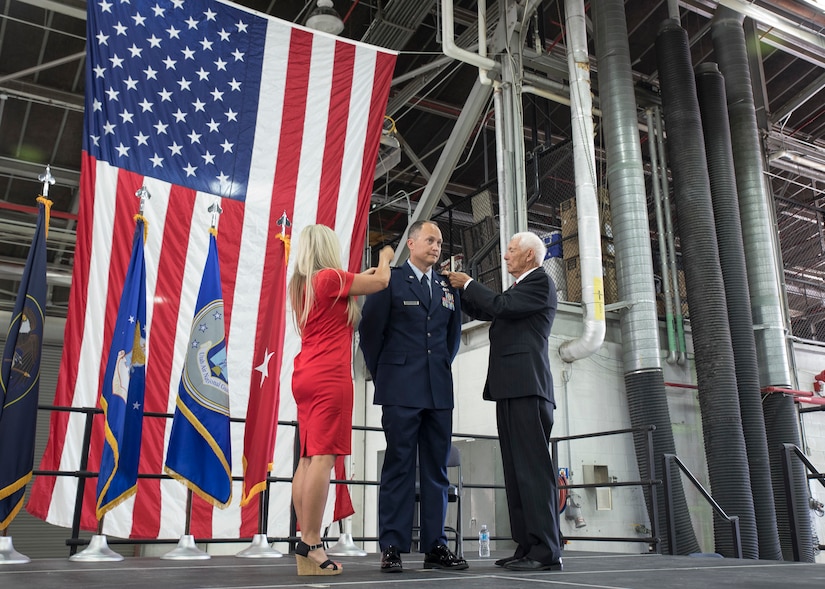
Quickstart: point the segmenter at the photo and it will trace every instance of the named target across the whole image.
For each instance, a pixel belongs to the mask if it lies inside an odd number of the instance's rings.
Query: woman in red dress
[[[377,267],[355,275],[342,269],[340,246],[335,232],[323,225],[310,225],[302,230],[297,244],[295,272],[290,280],[288,290],[298,330],[302,340],[302,349],[295,359],[292,387],[296,403],[301,452],[292,485],[292,498],[302,538],[295,550],[299,575],[335,575],[341,572],[341,564],[328,560],[321,544],[320,530],[330,484],[330,475],[337,455],[349,455],[351,451],[353,388],[351,369],[353,329],[359,318],[360,310],[354,297],[374,293],[388,286],[390,275],[390,262],[395,252],[388,246],[381,250]]]

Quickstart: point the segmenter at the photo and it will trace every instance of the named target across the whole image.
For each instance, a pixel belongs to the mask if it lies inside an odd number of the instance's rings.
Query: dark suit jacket
[[[463,308],[471,317],[492,322],[489,332],[490,348],[488,373],[484,391],[484,399],[492,400],[530,396],[539,396],[555,404],[552,377],[549,364],[548,341],[557,306],[557,298],[555,286],[544,270],[540,267],[530,273],[518,284],[499,295],[474,279],[468,283],[462,293]]]
[[[451,365],[460,345],[461,317],[459,297],[447,280],[435,272],[430,307],[426,307],[421,286],[408,262],[392,270],[388,288],[368,296],[362,311],[362,319],[359,327],[360,345],[368,368],[374,379],[375,389],[374,403],[380,405],[395,405],[420,408],[453,409],[453,389]],[[429,376],[429,392],[425,386]]]

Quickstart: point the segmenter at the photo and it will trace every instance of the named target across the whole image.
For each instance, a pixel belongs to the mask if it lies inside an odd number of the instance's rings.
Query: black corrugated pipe
[[[661,349],[653,283],[651,244],[647,222],[648,215],[645,183],[625,13],[623,0],[602,0],[591,4],[594,25],[604,141],[606,149],[607,174],[616,256],[617,277],[620,299],[634,303],[621,311],[622,354],[625,385],[631,422],[634,427],[656,426],[653,436],[654,469],[648,465],[647,435],[639,433],[634,440],[639,471],[643,479],[663,479],[662,455],[675,453],[675,444],[661,365]],[[675,550],[682,555],[700,551],[692,525],[681,479],[677,477],[673,482],[672,506],[674,515]],[[650,489],[644,488],[649,517],[656,515],[660,524],[666,523],[665,504],[660,495],[654,515]],[[663,551],[669,552],[668,534],[659,528]]]
[[[720,5],[713,19],[711,30],[715,54],[725,81],[744,247],[751,300],[750,305],[753,322],[760,326],[755,335],[759,367],[760,386],[788,387],[792,385],[790,354],[785,337],[781,283],[782,266],[776,245],[773,205],[764,175],[764,153],[757,124],[742,15]],[[781,473],[781,447],[786,443],[800,445],[797,415],[792,398],[779,394],[770,394],[763,400],[763,408],[771,473]],[[795,517],[802,562],[814,562],[813,534],[808,506],[809,489],[804,466],[796,460],[793,469],[793,486],[797,509]],[[794,560],[785,489],[781,477],[773,476],[772,481],[781,550],[786,560]]]
[[[712,494],[727,514],[739,516],[743,557],[758,559],[756,526],[748,465],[737,392],[733,354],[714,221],[701,120],[687,34],[674,20],[666,20],[660,27],[656,40],[657,62],[660,79],[668,147],[691,317],[692,335],[707,463]],[[729,525],[714,517],[715,550],[724,556],[733,557],[734,551]]]
[[[757,530],[759,558],[769,560],[783,560],[778,533],[764,418],[762,410],[757,358],[750,304],[750,298],[740,222],[740,214],[724,82],[723,77],[715,63],[705,63],[696,68],[697,93],[701,112],[717,239],[724,282],[740,407],[746,445]]]

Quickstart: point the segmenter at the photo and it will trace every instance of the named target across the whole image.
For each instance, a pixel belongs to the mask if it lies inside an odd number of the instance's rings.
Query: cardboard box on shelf
[[[563,259],[568,259],[580,256],[580,252],[579,236],[575,235],[562,240],[562,249]],[[615,246],[612,239],[607,237],[601,236],[601,251],[603,259],[615,259]]]
[[[576,257],[564,259],[564,263],[567,287],[567,300],[571,302],[581,302],[582,292],[582,280],[580,259]],[[610,304],[618,301],[618,288],[616,274],[615,260],[611,259],[603,260],[603,294],[605,304]]]
[[[575,197],[559,203],[559,215],[561,224],[562,238],[572,237],[578,233],[577,205]],[[611,238],[613,237],[612,220],[609,203],[608,191],[604,189],[599,189],[598,196],[598,208],[600,232],[602,236]]]

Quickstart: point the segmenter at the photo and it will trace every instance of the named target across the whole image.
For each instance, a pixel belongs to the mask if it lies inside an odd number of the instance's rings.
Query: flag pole
[[[235,555],[238,557],[245,558],[280,558],[284,555],[268,542],[267,529],[269,490],[268,483],[259,494],[259,513],[258,532],[253,537],[249,546]],[[285,229],[291,225],[285,210],[277,222],[281,229],[281,237],[285,236]]]
[[[123,556],[115,552],[108,547],[107,538],[103,532],[105,515],[99,518],[97,530],[96,534],[91,537],[88,546],[83,550],[69,557],[70,561],[93,562],[115,562],[124,560]]]
[[[367,552],[357,547],[353,540],[351,532],[352,516],[348,516],[338,521],[339,531],[339,537],[336,543],[325,552],[330,556],[361,556],[359,557],[367,556]],[[348,471],[352,473],[352,457],[347,455]]]
[[[30,558],[22,554],[14,549],[12,537],[9,535],[8,528],[22,505],[24,494],[20,495],[19,504],[16,497],[19,490],[3,499],[9,503],[0,514],[0,520],[4,520],[0,536],[0,564],[24,564],[30,562]],[[55,179],[50,172],[50,166],[46,165],[45,173],[38,175],[38,180],[42,182],[42,192],[36,201],[44,205],[43,210],[45,218],[41,220],[38,211],[38,224],[42,223],[44,233],[43,242],[45,248],[45,239],[48,235],[49,210],[51,203],[48,199],[49,186],[55,184]],[[38,238],[36,234],[32,244],[31,258],[27,263],[27,270],[21,283],[21,292],[25,292],[27,297],[33,295],[29,289],[34,271],[34,248],[38,247]],[[11,376],[7,379],[5,374],[2,378],[3,390],[12,393]],[[38,392],[37,385],[40,376],[25,374],[26,378],[34,378],[34,392]],[[20,337],[17,332],[11,333],[16,321],[13,316],[9,332],[9,336]],[[0,414],[7,399],[3,396],[0,400]],[[26,315],[25,306],[19,310],[21,316]],[[45,273],[41,278],[45,285]],[[14,366],[13,360],[9,360],[10,365]],[[31,433],[33,442],[34,436],[34,429]],[[25,472],[21,472],[19,476],[25,476]],[[38,303],[44,306],[45,300]],[[15,314],[17,314],[17,305],[15,305]],[[36,412],[36,395],[34,408]],[[25,485],[21,491],[25,493]],[[4,363],[6,362],[4,353]]]
[[[170,560],[204,560],[211,559],[211,555],[197,547],[194,536],[190,534],[192,502],[193,493],[191,489],[187,488],[187,495],[185,521],[185,531],[175,548],[160,557],[161,559]]]
[[[4,528],[0,537],[0,564],[25,564],[30,562],[30,558],[16,551],[14,548],[11,536],[7,535],[8,528]]]
[[[284,555],[269,544],[266,532],[267,528],[269,492],[269,485],[267,484],[263,491],[259,495],[259,533],[255,534],[251,542],[249,547],[236,554],[237,557],[246,558],[280,558]]]

